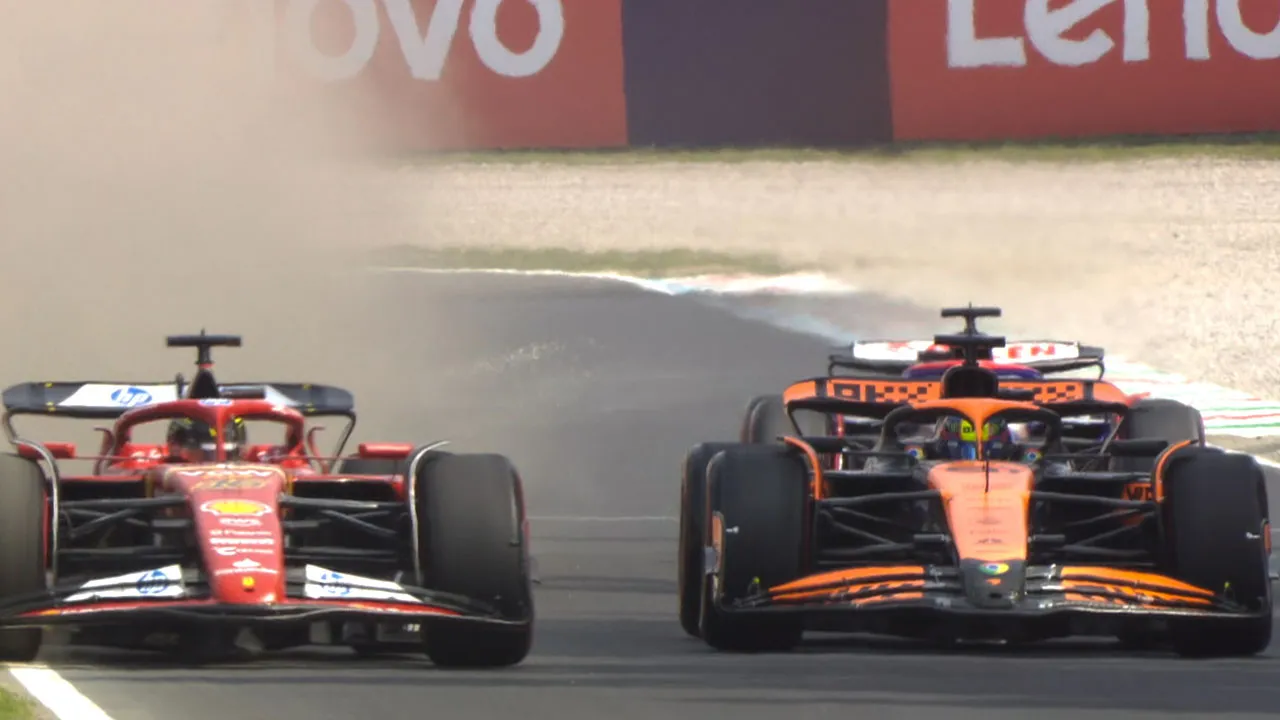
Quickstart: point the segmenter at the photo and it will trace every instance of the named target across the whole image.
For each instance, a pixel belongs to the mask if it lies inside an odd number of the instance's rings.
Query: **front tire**
[[[1175,651],[1182,656],[1252,656],[1269,647],[1272,631],[1272,597],[1267,546],[1266,494],[1263,476],[1255,459],[1248,455],[1224,452],[1216,449],[1192,447],[1178,450],[1168,460],[1164,476],[1169,557],[1166,562],[1173,577],[1201,588],[1230,595],[1255,615],[1228,619],[1181,618],[1170,621],[1169,630]]]
[[[783,446],[740,446],[724,450],[713,458],[708,473],[712,517],[719,516],[721,533],[709,528],[708,544],[719,542],[720,553],[717,573],[703,582],[701,635],[708,645],[722,651],[754,652],[791,650],[801,642],[804,628],[802,616],[795,614],[752,615],[730,612],[717,603],[717,594],[726,604],[747,596],[753,586],[765,589],[798,579],[804,574],[804,555],[807,530],[808,473],[803,460]]]
[[[704,443],[696,446],[686,455],[682,477],[678,570],[679,615],[682,628],[690,637],[701,638],[700,622],[703,587],[705,579],[705,550],[707,506],[707,468],[713,457],[722,450],[740,446],[733,443]]]
[[[502,667],[521,663],[532,647],[534,604],[525,525],[526,519],[521,481],[510,460],[498,454],[427,454],[411,477],[416,484],[421,561],[427,588],[491,603],[508,619],[520,622],[514,626],[490,627],[446,620],[423,623],[423,638],[426,654],[438,667]]]
[[[46,588],[45,528],[47,515],[44,473],[36,462],[11,454],[0,454],[0,597],[21,595],[38,592]],[[30,662],[38,656],[44,632],[41,628],[0,629],[0,662]]]

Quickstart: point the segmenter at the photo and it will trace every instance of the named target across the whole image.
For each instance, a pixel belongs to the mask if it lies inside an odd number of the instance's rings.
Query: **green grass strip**
[[[774,256],[766,254],[736,254],[688,249],[675,249],[643,251],[606,250],[597,252],[560,248],[436,247],[402,245],[375,252],[373,259],[376,264],[386,267],[416,267],[442,269],[548,270],[589,273],[616,273],[645,278],[657,278],[706,274],[743,274],[776,275],[799,271],[798,267],[787,265]]]
[[[629,148],[590,150],[512,150],[469,152],[433,152],[398,155],[390,159],[399,164],[468,164],[635,165],[657,163],[738,163],[753,162],[884,161],[964,162],[986,160],[1017,162],[1109,162],[1127,160],[1199,157],[1267,160],[1280,159],[1280,133],[1255,133],[1251,134],[1166,136],[1120,136],[1100,138],[1052,138],[1026,141],[952,142],[905,142],[838,149],[820,149],[800,147],[696,149],[682,150],[647,148]]]
[[[0,687],[0,720],[30,720],[35,717],[34,706],[32,702],[26,698]]]

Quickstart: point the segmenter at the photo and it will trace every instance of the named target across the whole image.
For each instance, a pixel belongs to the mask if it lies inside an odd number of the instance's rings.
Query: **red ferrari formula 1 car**
[[[1081,414],[1124,417],[1131,408],[1094,380],[1004,380],[977,360],[983,348],[1004,338],[940,336],[937,342],[961,349],[967,357],[936,380],[814,378],[793,384],[784,394],[787,410],[879,417],[877,440],[869,449],[849,436],[785,434],[776,444],[710,443],[697,446],[687,455],[682,485],[679,593],[680,617],[686,631],[720,650],[787,650],[798,644],[806,630],[876,633],[942,641],[1029,642],[1071,636],[1104,636],[1148,647],[1167,645],[1183,655],[1250,655],[1267,648],[1273,631],[1267,488],[1258,462],[1249,456],[1206,447],[1195,440],[1116,439],[1075,451],[1065,441],[1064,418]],[[823,453],[862,458],[855,469],[834,469],[819,459]],[[1133,460],[1145,461],[1143,471],[1123,466]]]
[[[424,651],[438,667],[508,666],[521,662],[530,650],[534,619],[527,526],[521,480],[509,460],[497,454],[447,454],[434,444],[363,443],[355,455],[341,456],[355,423],[353,397],[339,388],[309,384],[216,382],[209,348],[241,345],[239,337],[210,335],[168,337],[168,346],[198,348],[197,372],[189,384],[180,376],[171,384],[37,382],[15,385],[3,391],[4,427],[17,452],[0,456],[0,661],[29,661],[38,654],[45,627],[69,626],[72,643],[174,650],[198,659],[219,659],[303,645],[347,645],[360,653]],[[21,414],[111,420],[98,455],[81,459],[72,444],[19,438],[11,420]],[[308,418],[337,415],[348,420],[337,451],[326,457],[315,451],[316,427],[307,428]],[[249,429],[273,433],[277,442],[250,444]],[[88,460],[93,468],[79,475],[65,469],[74,460]],[[149,430],[160,436],[155,442],[143,441]]]

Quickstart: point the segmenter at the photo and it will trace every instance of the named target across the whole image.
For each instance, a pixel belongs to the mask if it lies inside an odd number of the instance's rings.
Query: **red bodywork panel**
[[[279,422],[287,426],[285,445],[253,444],[229,454],[219,436],[217,462],[236,463],[234,473],[251,466],[282,475],[279,491],[288,493],[296,482],[347,482],[346,477],[326,472],[331,459],[321,457],[308,447],[304,416],[296,410],[263,400],[245,399],[241,400],[176,400],[138,408],[125,413],[110,430],[104,430],[104,439],[99,455],[77,458],[74,444],[54,442],[43,443],[57,459],[96,460],[93,474],[61,477],[64,482],[80,483],[98,481],[118,482],[131,479],[149,482],[149,495],[163,485],[162,479],[172,477],[184,467],[198,468],[172,456],[164,444],[134,443],[131,438],[133,428],[140,424],[185,417],[201,420],[216,428],[223,428],[232,417]],[[359,445],[357,457],[369,459],[401,459],[407,457],[415,446],[407,443],[367,442]],[[385,481],[400,499],[406,497],[403,475],[387,475]],[[39,458],[31,446],[19,445],[19,451],[24,457]]]
[[[406,459],[415,447],[408,443],[366,442],[359,445],[357,449],[359,457],[365,459]]]
[[[139,451],[154,454],[154,447],[133,445],[131,435],[133,428],[140,424],[172,419],[185,418],[201,421],[218,430],[216,461],[223,462],[232,459],[227,457],[222,430],[233,418],[273,421],[286,425],[287,431],[285,454],[302,456],[305,452],[305,417],[295,409],[256,399],[236,400],[204,400],[182,399],[137,408],[129,411],[119,418],[112,429],[104,434],[100,456],[120,458],[139,455]]]
[[[47,442],[43,444],[45,447],[55,459],[66,460],[76,459],[76,444],[69,442]],[[31,445],[27,444],[19,444],[17,447],[18,453],[21,457],[32,460],[38,460],[42,459],[42,455]]]
[[[18,616],[33,618],[80,615],[111,612],[128,613],[144,607],[148,609],[179,608],[214,608],[222,604],[215,600],[178,600],[174,601],[149,601],[143,606],[136,602],[116,602],[88,603],[23,613]],[[376,613],[415,615],[435,615],[461,617],[461,613],[444,608],[404,603],[356,601],[284,599],[274,604],[284,607],[296,606],[309,608],[320,607],[346,608]]]
[[[210,588],[215,601],[230,605],[272,603],[284,597],[283,535],[278,500],[289,484],[288,473],[281,468],[267,465],[215,465],[211,466],[171,466],[162,472],[158,492],[182,494],[188,498],[197,540],[201,546],[204,564],[209,574]]]

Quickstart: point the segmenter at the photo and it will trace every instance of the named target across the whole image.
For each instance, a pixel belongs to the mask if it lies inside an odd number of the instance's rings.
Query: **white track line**
[[[600,523],[654,522],[676,522],[678,518],[666,516],[532,516],[528,518],[531,522],[576,522],[587,523],[591,522]]]
[[[114,720],[110,716],[53,669],[41,664],[8,665],[8,672],[30,695],[58,720]],[[533,522],[606,523],[676,522],[677,518],[665,516],[534,516],[529,518]]]
[[[110,716],[54,670],[43,665],[23,665],[8,667],[10,674],[40,703],[59,720],[113,720]]]
[[[616,272],[577,272],[545,269],[537,270],[523,270],[504,268],[436,268],[412,266],[374,266],[365,268],[373,272],[446,275],[455,274],[477,274],[557,277],[614,281],[668,295],[709,294],[727,296],[760,293],[770,294],[837,295],[849,295],[858,291],[855,287],[819,273],[796,273],[770,276],[745,273],[733,274],[644,278]]]
[[[1259,457],[1255,455],[1254,457],[1261,465],[1275,469],[1280,469],[1280,462],[1273,461],[1265,458]]]
[[[1257,455],[1252,455],[1259,464],[1268,467],[1275,469],[1280,469],[1280,462],[1275,461],[1264,458]],[[1223,450],[1230,452],[1240,452],[1238,451],[1233,451],[1230,449],[1215,445],[1211,443],[1207,443],[1208,446]]]

